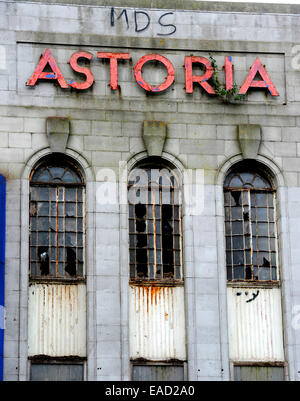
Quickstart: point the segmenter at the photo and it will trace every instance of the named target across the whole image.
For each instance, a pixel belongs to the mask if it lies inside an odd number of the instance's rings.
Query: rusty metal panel
[[[131,359],[136,359],[143,358],[149,360],[178,360],[182,361],[186,360],[185,335],[184,291],[184,286],[177,287],[130,286],[130,355]]]
[[[29,285],[29,306],[28,329],[28,356],[43,355],[54,357],[67,356],[75,356],[86,357],[86,289],[85,284],[45,284],[38,283]]]
[[[234,361],[257,361],[261,362],[280,361],[284,361],[283,336],[281,300],[281,292],[280,288],[248,288],[242,287],[240,288],[232,287],[227,288],[228,312],[228,321],[229,349],[230,359]]]
[[[284,381],[284,367],[272,366],[234,366],[234,377],[235,381]]]
[[[133,365],[133,381],[184,381],[184,370],[183,366],[177,366],[155,365]]]

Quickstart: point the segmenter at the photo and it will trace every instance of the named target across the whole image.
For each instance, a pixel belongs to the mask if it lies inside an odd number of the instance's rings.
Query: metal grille
[[[80,277],[84,275],[83,267],[84,255],[84,186],[79,172],[72,165],[54,159],[40,165],[32,174],[30,192],[30,277],[53,277],[57,278]]]
[[[152,168],[148,166],[133,171],[129,180],[129,239],[130,261],[130,278],[133,280],[145,279],[156,280],[182,280],[181,232],[181,209],[180,186],[176,174],[172,170],[165,168]]]
[[[227,275],[227,280],[252,281],[278,281],[279,277],[277,254],[276,222],[275,203],[275,191],[268,180],[255,172],[248,171],[231,173],[227,176],[224,187],[225,211],[226,253]]]
[[[133,377],[133,381],[184,381],[184,366],[152,365],[133,365],[132,369]]]
[[[30,379],[32,381],[83,381],[83,364],[61,364],[39,363],[31,364]]]
[[[234,377],[235,381],[284,381],[284,366],[258,366],[252,365],[254,366],[234,366]]]

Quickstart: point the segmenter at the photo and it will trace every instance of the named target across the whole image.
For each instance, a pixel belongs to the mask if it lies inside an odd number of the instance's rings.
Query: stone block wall
[[[185,10],[170,1],[151,9],[151,1],[118,1],[115,6],[116,17],[125,7],[128,13],[129,27],[123,16],[111,24],[111,6],[104,1],[69,1],[67,5],[59,0],[45,3],[41,1],[0,2],[0,172],[7,180],[6,275],[6,318],[4,368],[5,380],[29,380],[27,353],[27,295],[28,249],[26,241],[28,230],[28,183],[30,170],[38,159],[50,151],[46,121],[50,117],[64,117],[70,120],[70,131],[65,152],[75,157],[87,172],[87,240],[88,352],[86,380],[129,380],[131,376],[128,343],[128,259],[127,214],[125,205],[99,205],[96,201],[97,189],[101,189],[103,168],[110,168],[118,181],[120,162],[130,162],[147,151],[142,137],[144,121],[163,121],[168,129],[163,153],[174,159],[183,169],[204,170],[204,209],[199,216],[184,215],[184,255],[188,357],[187,376],[189,380],[228,380],[230,376],[226,313],[226,289],[222,191],[221,176],[230,165],[242,157],[238,136],[238,124],[258,124],[261,128],[262,141],[257,157],[278,175],[281,260],[286,359],[288,365],[287,378],[299,381],[300,355],[300,331],[293,328],[294,311],[300,303],[298,245],[300,211],[300,126],[299,103],[300,69],[297,62],[297,44],[300,28],[299,8],[289,6],[270,9],[256,5],[251,13],[245,5],[223,4],[216,10],[208,3],[187,1]],[[263,91],[250,91],[245,101],[228,104],[195,86],[193,94],[185,94],[184,56],[195,55],[208,58],[211,53],[219,67],[219,78],[224,83],[224,56],[232,56],[235,82],[240,86],[258,55],[280,94],[274,98]],[[95,79],[93,87],[83,92],[61,88],[52,82],[40,82],[32,88],[26,85],[46,47],[50,49],[67,82],[81,77],[73,73],[67,61],[75,51],[89,51],[94,55],[90,65]],[[148,95],[135,81],[133,68],[139,58],[152,53],[162,54],[172,62],[175,68],[175,82],[166,92]],[[130,52],[131,60],[118,64],[120,90],[110,90],[109,64],[97,58],[97,51]],[[165,78],[165,69],[158,65],[145,65],[144,78],[157,85]],[[146,12],[150,20],[148,29],[139,31],[145,22],[139,13],[137,26],[133,17],[137,11]]]

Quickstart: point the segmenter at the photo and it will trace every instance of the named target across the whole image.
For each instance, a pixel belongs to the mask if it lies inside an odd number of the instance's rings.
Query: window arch
[[[276,218],[276,191],[272,183],[272,178],[261,164],[248,161],[242,162],[233,167],[226,177],[224,183],[225,228],[226,244],[226,255],[227,277],[228,281],[253,281],[274,282],[279,280],[279,271],[277,241]]]
[[[80,170],[70,157],[60,154],[54,154],[44,157],[31,172],[30,181],[30,278],[78,278],[84,276],[84,232],[85,228],[84,213],[84,179]]]
[[[130,265],[130,281],[139,281],[179,281],[183,281],[182,258],[181,217],[182,213],[181,204],[181,184],[179,172],[170,164],[157,157],[151,157],[136,166],[130,173],[128,183],[129,219],[129,243]]]

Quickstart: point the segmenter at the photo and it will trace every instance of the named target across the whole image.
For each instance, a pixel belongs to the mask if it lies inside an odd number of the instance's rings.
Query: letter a
[[[276,89],[274,85],[258,57],[257,57],[251,68],[249,73],[240,89],[239,94],[246,94],[249,88],[249,87],[262,88],[267,88],[273,97],[274,96],[279,96],[279,94]],[[259,73],[262,79],[263,80],[254,80],[255,76],[256,76],[257,72]]]
[[[49,49],[46,49],[45,53],[44,53],[39,62],[33,74],[26,84],[28,86],[34,86],[38,79],[42,79],[57,80],[61,88],[68,88],[68,85],[65,80],[61,72],[56,63],[56,62]],[[44,70],[48,63],[51,68],[53,72],[45,72]]]

